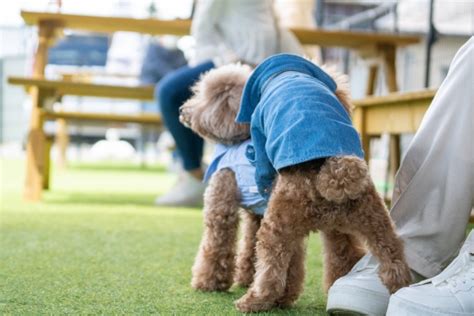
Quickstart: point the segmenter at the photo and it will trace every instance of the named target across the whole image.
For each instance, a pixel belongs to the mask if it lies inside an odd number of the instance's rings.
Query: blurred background
[[[236,315],[232,302],[244,294],[245,289],[236,287],[231,292],[208,294],[193,290],[190,286],[192,264],[202,233],[202,209],[200,205],[182,207],[157,205],[155,198],[165,196],[171,189],[178,193],[194,193],[179,186],[187,183],[180,172],[174,141],[162,125],[158,102],[154,99],[154,87],[166,71],[178,68],[192,56],[196,45],[188,30],[181,28],[180,36],[151,36],[145,25],[171,25],[189,25],[196,3],[192,0],[0,0],[0,315],[124,314],[129,315]],[[415,131],[435,92],[445,77],[455,53],[474,33],[474,0],[274,0],[274,9],[280,24],[293,30],[311,29],[307,38],[326,38],[329,47],[305,46],[305,53],[319,62],[333,65],[350,76],[352,98],[359,102],[371,94],[388,96],[387,75],[396,73],[398,88],[401,92],[414,91],[410,98],[394,97],[395,103],[381,103],[382,110],[370,120],[379,129],[362,137],[374,182],[389,203],[393,185],[393,174],[413,135],[388,134],[389,128],[403,126],[403,133]],[[276,311],[275,315],[326,315],[326,296],[321,286],[322,272],[321,241],[313,236],[308,241],[307,272],[304,294],[293,309]],[[111,117],[141,118],[146,124],[131,123],[126,120],[49,120],[43,125],[41,116],[47,111],[57,113],[63,112]],[[117,21],[133,21],[143,31],[96,33],[84,31],[86,15],[103,17],[88,29],[129,29]],[[360,133],[368,124],[356,114],[366,110],[359,104],[354,113],[354,122]],[[367,92],[374,63],[382,65],[375,79],[375,91]],[[396,65],[387,66],[382,57],[389,50],[396,53]],[[63,28],[56,23],[67,14],[69,20],[76,19],[75,27]],[[365,51],[359,41],[351,47],[355,37],[376,50]],[[49,40],[44,40],[52,24],[56,28]],[[22,77],[15,86],[7,82],[13,77]],[[97,97],[98,90],[112,94],[104,98]],[[207,147],[204,162],[208,162],[211,146]],[[43,16],[43,23],[35,21],[31,16]],[[193,183],[201,187],[205,185],[196,178]],[[69,93],[61,93],[61,87],[69,87]],[[251,6],[261,0],[246,0]],[[202,192],[195,191],[196,195],[202,202]],[[51,161],[48,154],[52,143]]]
[[[446,75],[450,62],[458,48],[474,33],[474,1],[450,0],[382,0],[277,0],[274,5],[281,24],[290,27],[315,27],[333,30],[357,30],[420,35],[423,40],[419,44],[410,45],[397,50],[397,66],[399,89],[403,91],[418,90],[425,87],[437,87]],[[138,18],[179,19],[189,19],[192,14],[194,2],[190,0],[161,1],[157,0],[84,0],[80,1],[64,0],[20,0],[0,2],[0,153],[4,156],[22,157],[23,153],[31,102],[27,93],[20,87],[7,84],[7,77],[14,75],[29,76],[32,72],[37,41],[37,27],[26,26],[20,15],[21,10]],[[145,34],[122,32],[111,34],[90,33],[73,29],[65,31],[50,49],[45,74],[46,78],[57,78],[83,74],[84,80],[104,83],[143,84],[143,62],[149,43],[158,42],[166,48],[178,51],[187,57],[193,49],[193,39],[189,36],[180,37],[170,36],[153,37]],[[172,160],[163,148],[173,147],[166,135],[159,141],[161,132],[131,124],[115,124],[111,126],[83,126],[79,123],[67,127],[70,141],[67,151],[67,160],[122,159],[137,161],[141,163]],[[357,55],[345,49],[312,47],[307,49],[307,53],[325,63],[337,65],[338,69],[350,75],[352,94],[355,99],[363,97],[368,69]],[[119,113],[159,112],[156,102],[125,101],[84,97],[64,96],[60,106],[66,110]],[[114,128],[109,137],[126,141],[129,145],[115,146],[112,152],[97,150],[91,152],[94,144],[103,139],[110,128]],[[374,148],[373,159],[386,157],[384,146]],[[57,123],[47,122],[46,133],[55,134]],[[384,94],[386,89],[381,81],[375,94]],[[408,135],[401,140],[405,148],[410,139]],[[429,53],[431,60],[428,73],[427,57]],[[57,156],[53,146],[53,160]],[[381,75],[377,80],[384,81]]]

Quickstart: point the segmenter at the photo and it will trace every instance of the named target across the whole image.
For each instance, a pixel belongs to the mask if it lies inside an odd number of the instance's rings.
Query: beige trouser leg
[[[411,268],[426,277],[430,277],[439,273],[457,253],[465,237],[465,232],[474,200],[474,154],[473,150],[474,138],[474,36],[458,51],[453,61],[448,74],[426,114],[420,127],[397,173],[391,215],[405,244],[407,259]]]

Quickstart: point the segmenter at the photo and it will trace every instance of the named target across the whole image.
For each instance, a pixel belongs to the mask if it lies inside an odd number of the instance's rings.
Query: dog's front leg
[[[284,296],[287,283],[288,270],[295,246],[310,232],[305,222],[304,210],[308,200],[298,198],[292,190],[288,190],[289,187],[295,187],[294,183],[288,183],[283,175],[280,175],[269,202],[268,210],[264,217],[260,228],[257,234],[257,242],[256,253],[257,257],[256,270],[253,284],[246,294],[236,302],[236,307],[242,312],[253,312],[269,310],[278,304],[278,300]]]
[[[205,227],[199,250],[192,269],[192,280],[191,284],[193,288],[205,291],[220,291],[227,290],[232,284],[233,278],[236,244],[239,216],[239,193],[234,174],[230,169],[223,169],[213,176],[204,195],[204,221]]]
[[[256,249],[255,251],[257,237],[256,236],[257,232],[260,227],[260,224],[262,217],[246,211],[244,211],[242,215],[243,219],[243,223],[242,227],[243,233],[238,255],[235,278],[235,283],[241,286],[248,287],[252,283],[255,272],[255,264],[256,260],[255,255]]]

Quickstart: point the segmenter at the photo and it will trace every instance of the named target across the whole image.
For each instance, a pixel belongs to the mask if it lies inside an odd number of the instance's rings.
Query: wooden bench
[[[55,112],[48,108],[47,104],[59,96],[67,95],[91,96],[143,100],[151,100],[153,96],[152,87],[131,87],[109,86],[72,82],[63,82],[44,80],[44,70],[48,57],[48,50],[50,46],[61,34],[64,29],[76,29],[95,32],[112,33],[119,31],[128,31],[154,35],[172,34],[180,36],[190,34],[191,20],[174,20],[168,21],[152,19],[139,19],[115,17],[91,16],[69,14],[22,11],[21,15],[27,25],[38,25],[38,43],[33,70],[34,78],[11,78],[10,83],[22,85],[30,88],[33,103],[33,107],[31,115],[27,148],[27,180],[25,186],[25,198],[29,200],[40,200],[44,181],[48,179],[44,163],[49,160],[49,153],[45,153],[46,144],[43,129],[44,120],[61,119],[61,123],[67,120],[125,122],[125,121],[143,124],[156,124],[161,121],[158,117],[146,116],[120,117],[108,114]],[[385,78],[389,91],[397,91],[395,59],[397,48],[418,43],[421,39],[417,36],[370,33],[347,31],[332,31],[317,29],[293,28],[293,32],[302,44],[344,47],[354,51],[364,58],[377,59],[385,68]],[[375,80],[380,63],[369,63],[369,79],[367,83],[367,94],[373,94],[375,87]],[[58,126],[64,132],[59,134],[65,137],[65,123]],[[59,141],[63,149],[68,141],[64,139]]]
[[[25,193],[28,198],[36,199],[40,197],[42,189],[46,187],[45,183],[49,183],[49,152],[46,148],[46,137],[42,128],[44,121],[62,119],[69,121],[97,122],[135,123],[152,125],[157,127],[162,125],[161,116],[152,114],[132,115],[120,115],[105,113],[94,113],[53,111],[51,105],[65,95],[141,100],[153,100],[153,86],[116,86],[78,82],[62,81],[16,77],[10,77],[8,83],[23,86],[36,96],[33,100],[37,103],[33,105],[33,111],[38,111],[37,127],[32,128],[30,134],[35,136],[35,141],[28,145],[28,160],[34,161],[27,172],[27,189]],[[435,91],[429,90],[420,92],[398,93],[380,97],[370,97],[360,100],[355,100],[354,123],[361,135],[365,153],[370,155],[370,138],[378,136],[384,133],[388,133],[396,139],[403,133],[415,133],[434,95]],[[399,165],[399,140],[394,143],[391,150],[392,169],[396,170]]]
[[[373,96],[354,101],[355,109],[353,115],[353,119],[354,125],[361,135],[362,144],[367,162],[369,162],[371,155],[370,143],[372,138],[379,137],[383,134],[389,134],[389,155],[387,173],[387,182],[394,179],[397,171],[400,165],[401,154],[400,145],[400,134],[415,133],[420,125],[421,121],[435,94],[435,90],[420,91],[400,93],[394,93],[383,96]],[[384,197],[387,202],[390,202],[389,193],[387,189],[384,193]]]
[[[390,161],[391,171],[394,175],[400,164],[400,135],[406,133],[415,133],[417,130],[426,111],[434,97],[436,90],[425,90],[421,91],[398,93],[394,93],[383,96],[374,96],[354,101],[355,109],[353,117],[354,125],[361,135],[364,150],[366,154],[367,161],[370,154],[370,139],[386,133],[390,135]]]
[[[86,31],[109,33],[120,31],[136,32],[144,34],[157,35],[167,34],[181,36],[190,35],[191,20],[173,20],[141,19],[117,17],[95,16],[27,11],[22,11],[21,15],[27,25],[38,25],[39,41],[34,68],[35,75],[44,75],[44,68],[49,44],[65,29],[76,29]],[[385,68],[385,79],[390,92],[397,91],[396,70],[396,52],[397,48],[420,43],[420,36],[340,30],[330,30],[298,27],[290,29],[303,45],[318,45],[322,47],[341,47],[349,49],[355,52],[363,59],[380,60]],[[375,79],[379,69],[379,63],[370,63],[369,77],[367,89],[369,95],[374,93]]]
[[[383,96],[369,97],[354,101],[355,108],[353,116],[354,125],[361,135],[362,142],[367,160],[370,158],[370,142],[371,138],[380,136],[385,133],[390,135],[389,161],[390,173],[393,178],[400,165],[400,134],[416,133],[420,125],[424,115],[431,103],[436,93],[436,89],[419,91],[400,93],[394,93]],[[474,214],[471,213],[470,222],[474,224]]]
[[[44,134],[43,126],[45,121],[61,119],[85,122],[83,123],[98,122],[133,123],[144,125],[162,126],[161,116],[152,114],[124,115],[104,113],[92,113],[61,111],[52,110],[52,104],[66,95],[77,96],[89,96],[107,98],[142,100],[153,100],[154,86],[113,86],[109,85],[39,79],[12,77],[7,82],[16,85],[22,85],[31,93],[33,102],[28,143],[27,144],[27,170],[24,196],[29,200],[37,200],[41,198],[42,190],[50,187],[49,175],[50,171],[50,149],[52,139]]]

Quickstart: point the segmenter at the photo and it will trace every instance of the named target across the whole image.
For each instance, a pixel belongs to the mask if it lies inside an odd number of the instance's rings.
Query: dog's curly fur
[[[205,229],[199,250],[192,269],[192,286],[198,290],[208,291],[227,290],[234,282],[247,288],[252,283],[255,270],[255,256],[256,234],[260,226],[261,217],[245,210],[241,212],[243,220],[243,236],[240,244],[238,257],[235,259],[237,232],[239,221],[240,197],[233,171],[229,169],[224,169],[215,173],[212,177],[204,195],[204,219]],[[240,98],[246,81],[251,71],[250,67],[243,65],[235,65],[231,64],[208,72],[193,87],[193,97],[186,102],[180,109],[180,120],[198,134],[211,141],[230,145],[239,143],[250,138],[249,125],[235,123],[235,117],[239,109]]]
[[[236,307],[243,312],[263,311],[276,307],[286,307],[294,303],[302,292],[304,277],[305,240],[311,231],[321,231],[324,248],[324,288],[326,292],[336,279],[346,274],[365,253],[363,241],[380,262],[379,276],[391,293],[409,284],[411,278],[409,269],[405,261],[402,242],[398,237],[384,203],[376,191],[364,160],[353,156],[342,156],[315,160],[288,167],[280,171],[275,181],[265,218],[261,218],[249,212],[244,213],[243,237],[238,258],[235,255],[240,199],[234,173],[229,169],[223,169],[213,176],[205,194],[205,231],[193,269],[192,287],[203,290],[227,290],[232,284],[232,280],[241,285],[250,287],[247,293],[236,302]],[[180,120],[206,139],[228,144],[235,144],[249,138],[249,125],[234,123],[244,83],[250,74],[250,68],[240,65],[229,65],[211,71],[203,76],[194,89],[194,96],[182,106]],[[350,114],[352,108],[345,78],[325,68],[337,83],[336,95]]]

